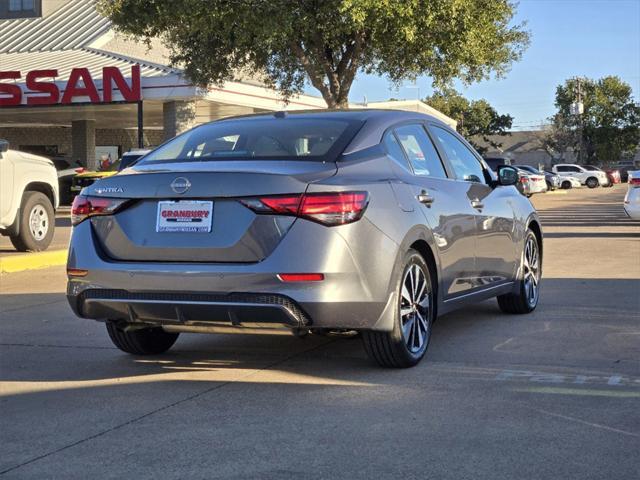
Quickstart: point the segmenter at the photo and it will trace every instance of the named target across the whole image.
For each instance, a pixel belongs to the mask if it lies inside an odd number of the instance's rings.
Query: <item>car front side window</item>
[[[401,126],[395,129],[395,134],[412,167],[414,174],[418,176],[426,176],[440,178],[447,178],[446,172],[439,156],[433,144],[427,134],[422,125],[416,124]]]
[[[456,174],[457,178],[465,181],[481,183],[486,183],[483,166],[472,152],[455,135],[440,127],[434,126],[432,130],[435,136],[444,150],[451,165]]]

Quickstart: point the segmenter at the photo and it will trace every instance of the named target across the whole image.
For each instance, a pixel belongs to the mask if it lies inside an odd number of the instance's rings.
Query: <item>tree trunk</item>
[[[313,86],[319,90],[329,109],[349,109],[348,95],[358,69],[365,37],[363,31],[355,34],[352,42],[342,49],[339,60],[335,57],[332,49],[321,43],[323,39],[319,38],[308,46],[294,41],[291,46],[295,55],[299,60]]]

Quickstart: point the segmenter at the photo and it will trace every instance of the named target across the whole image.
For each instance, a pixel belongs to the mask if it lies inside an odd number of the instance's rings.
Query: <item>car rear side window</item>
[[[580,172],[581,170],[579,168],[571,166],[558,166],[556,168],[558,172]]]
[[[404,168],[408,170],[409,169],[408,165],[407,160],[401,146],[393,132],[389,132],[385,134],[383,142],[389,156],[397,163]]]
[[[451,166],[455,172],[458,179],[471,182],[486,183],[484,179],[485,178],[483,166],[469,148],[451,133],[442,128],[433,126],[432,130],[435,136],[444,150]]]
[[[407,157],[413,169],[415,175],[442,178],[448,178],[440,158],[433,144],[427,134],[422,125],[406,125],[395,128],[394,132],[396,137]]]
[[[321,161],[332,160],[340,153],[362,125],[361,121],[330,119],[311,119],[297,118],[293,115],[287,118],[262,118],[221,121],[199,126],[177,137],[155,150],[140,161],[139,165],[167,162],[186,161],[261,160],[298,160]]]

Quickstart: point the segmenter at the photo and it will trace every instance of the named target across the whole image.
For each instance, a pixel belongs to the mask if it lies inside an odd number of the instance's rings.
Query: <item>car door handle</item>
[[[434,198],[428,194],[424,191],[423,192],[417,195],[416,197],[419,202],[427,206],[432,206],[430,205],[434,202]]]
[[[484,204],[479,200],[475,199],[471,201],[471,206],[476,209],[480,209],[484,208]]]

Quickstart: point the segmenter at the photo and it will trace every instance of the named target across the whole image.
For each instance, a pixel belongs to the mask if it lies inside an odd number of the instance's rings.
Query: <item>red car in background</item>
[[[605,174],[606,173],[610,183],[610,185],[622,183],[620,171],[617,169],[612,169],[614,168],[605,170]]]
[[[586,165],[582,166],[587,170],[594,171],[598,171],[606,173],[609,183],[603,186],[607,187],[611,187],[615,184],[621,183],[621,176],[619,170],[615,169],[610,169],[604,170],[600,168],[593,165]]]

